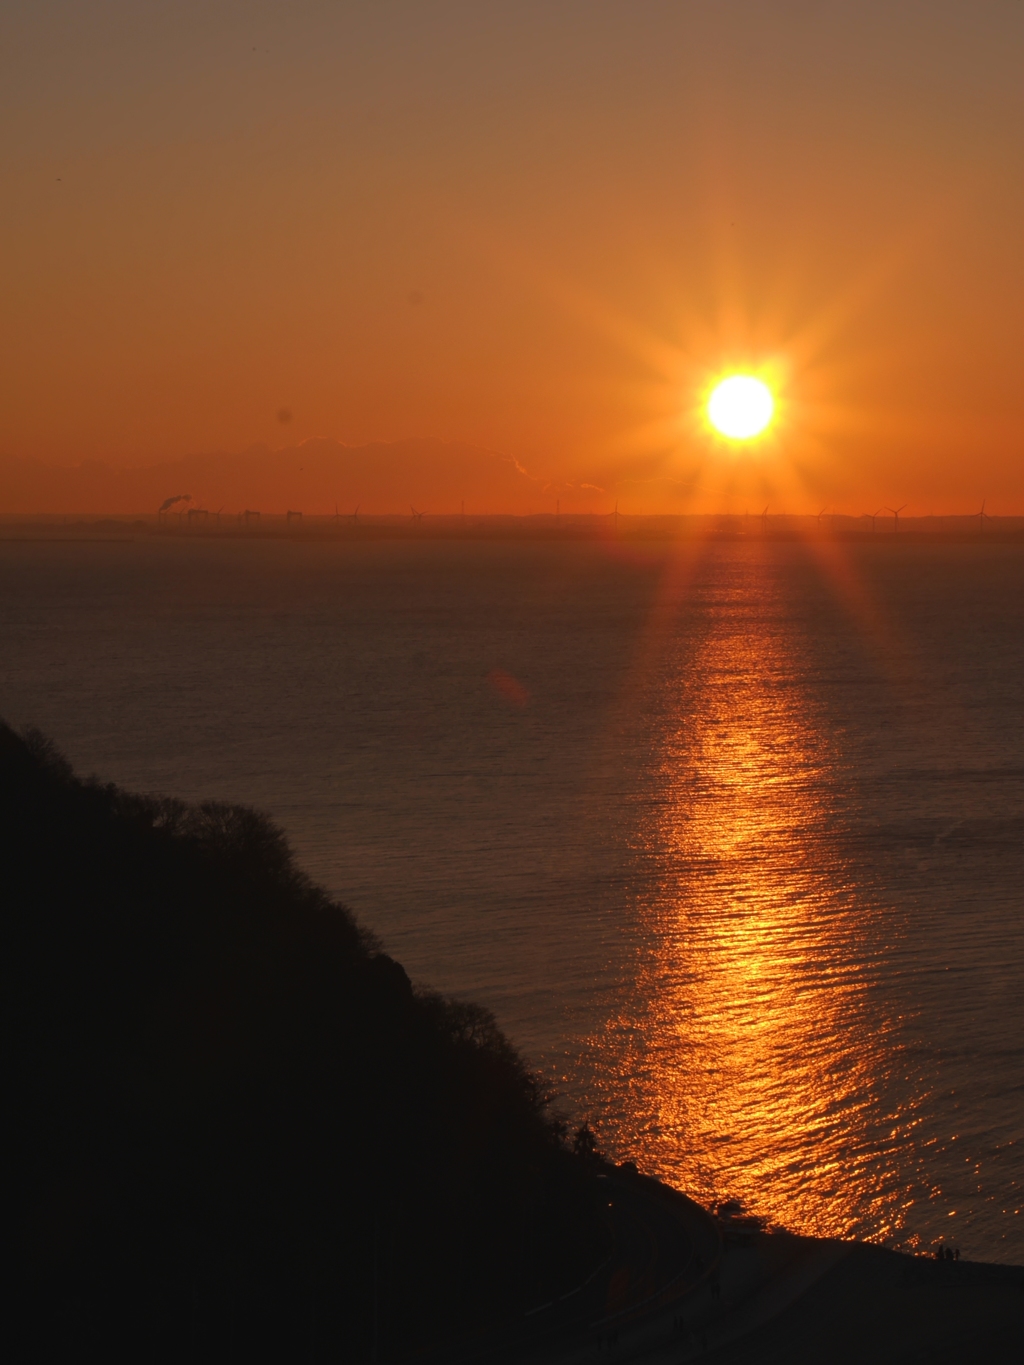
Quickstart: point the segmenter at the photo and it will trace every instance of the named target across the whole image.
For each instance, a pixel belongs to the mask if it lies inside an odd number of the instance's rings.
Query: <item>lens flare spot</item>
[[[709,421],[720,434],[735,440],[747,440],[762,433],[771,421],[774,409],[774,399],[768,387],[759,379],[746,375],[733,375],[719,382],[710,396],[707,411]]]
[[[509,673],[499,668],[494,668],[487,674],[487,679],[494,691],[510,704],[519,708],[525,707],[529,701],[529,692],[519,680]]]

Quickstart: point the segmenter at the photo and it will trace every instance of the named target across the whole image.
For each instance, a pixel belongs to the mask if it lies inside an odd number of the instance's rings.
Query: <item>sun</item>
[[[719,382],[712,392],[708,403],[707,414],[712,426],[721,434],[733,440],[746,440],[758,435],[765,430],[772,418],[775,404],[770,389],[760,380],[748,375],[735,374]]]

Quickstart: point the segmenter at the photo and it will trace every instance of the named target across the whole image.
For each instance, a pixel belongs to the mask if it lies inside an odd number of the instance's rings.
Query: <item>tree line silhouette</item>
[[[15,1294],[25,1359],[396,1361],[517,1313],[577,1282],[604,1253],[600,1198],[588,1135],[571,1143],[530,1071],[484,1009],[413,988],[406,973],[351,916],[297,868],[281,830],[249,808],[144,797],[77,776],[38,733],[20,736],[0,721],[0,805],[6,930],[5,983],[13,1043],[9,1093]]]

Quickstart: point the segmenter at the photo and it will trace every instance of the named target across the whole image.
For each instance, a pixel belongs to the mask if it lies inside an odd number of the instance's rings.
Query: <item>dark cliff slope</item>
[[[600,1250],[600,1228],[590,1175],[547,1112],[536,1082],[485,1011],[420,992],[349,915],[296,869],[282,833],[251,809],[143,798],[78,778],[44,741],[0,726],[0,854],[2,858],[5,994],[9,1020],[8,1110],[14,1145],[9,1167],[24,1353],[43,1359],[393,1359],[523,1308],[584,1273]]]

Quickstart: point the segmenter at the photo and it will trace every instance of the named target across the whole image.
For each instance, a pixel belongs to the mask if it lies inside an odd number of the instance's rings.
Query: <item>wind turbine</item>
[[[352,520],[354,525],[358,524],[358,518],[360,509],[360,505],[357,505],[352,515]]]
[[[415,509],[415,507],[410,504],[412,520],[417,521],[422,521],[424,513]]]
[[[899,513],[904,510],[907,504],[903,504],[899,509],[893,509],[887,506],[884,510],[890,511],[894,516],[894,534],[898,534],[898,523]]]
[[[875,513],[871,514],[870,515],[872,526],[872,535],[875,536],[875,525],[877,517],[884,508],[876,509]]]
[[[976,514],[979,518],[980,535],[984,536],[984,522],[988,515],[985,510],[987,499],[984,499],[980,511]]]
[[[766,505],[760,516],[760,519],[762,527],[762,535],[766,537],[767,533],[768,505]]]

